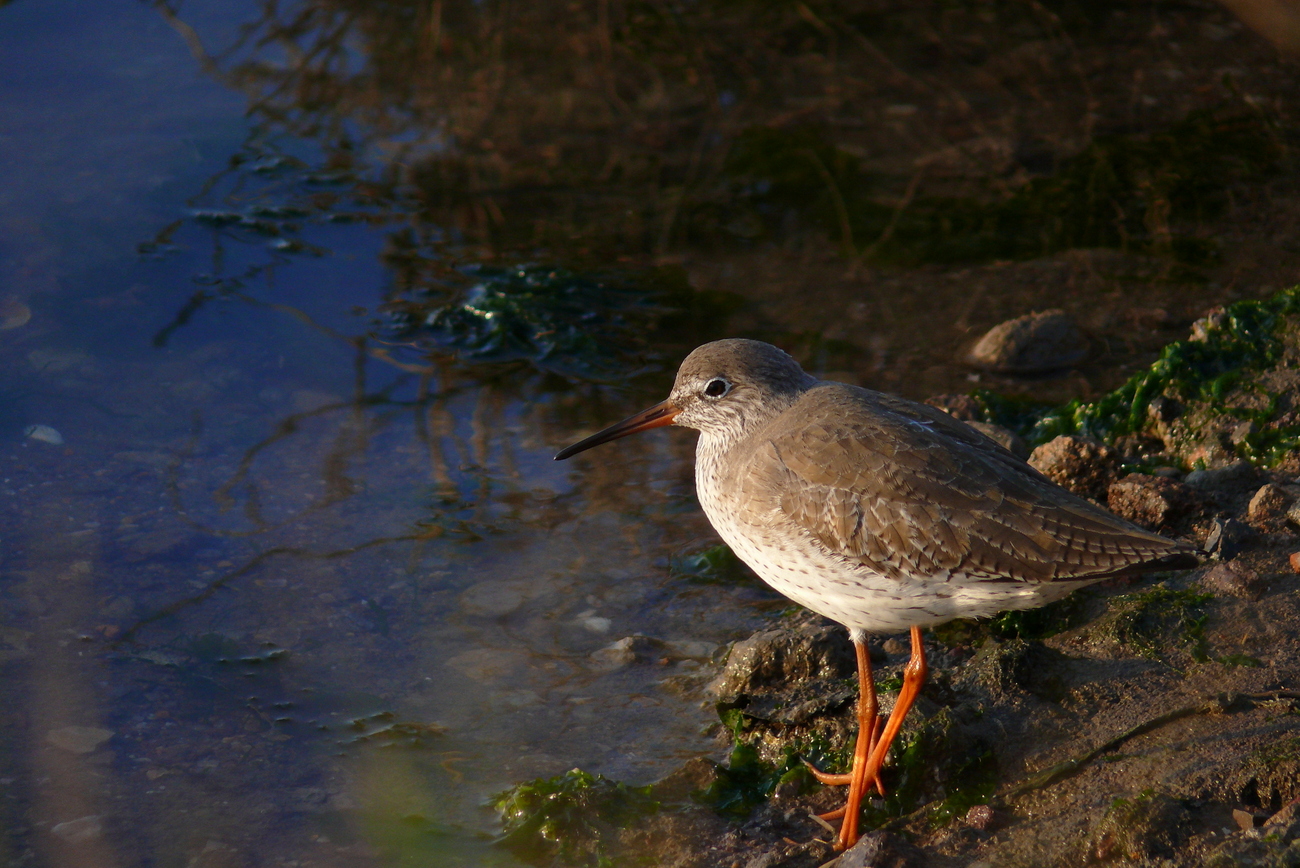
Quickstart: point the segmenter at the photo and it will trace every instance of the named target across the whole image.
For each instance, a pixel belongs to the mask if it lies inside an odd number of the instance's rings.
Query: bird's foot
[[[802,758],[803,763],[818,782],[826,786],[847,786],[851,784],[852,778],[852,773],[836,774],[820,771],[807,760]],[[886,791],[878,774],[869,784],[868,789],[874,787],[880,796],[886,796]],[[843,815],[843,810],[831,813],[835,815],[821,815],[823,819],[833,819]]]

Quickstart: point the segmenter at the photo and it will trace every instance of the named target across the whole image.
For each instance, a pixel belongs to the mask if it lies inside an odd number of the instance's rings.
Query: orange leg
[[[928,673],[928,669],[920,628],[914,626],[911,630],[912,654],[904,670],[903,686],[883,732],[878,739],[864,738],[861,729],[855,751],[848,800],[845,807],[845,817],[836,846],[840,851],[849,848],[857,841],[860,804],[868,781],[878,781],[881,767],[888,749],[900,730],[904,719],[919,693]],[[874,684],[870,686],[870,707],[873,725],[876,711]],[[865,646],[859,646],[860,681],[862,677],[862,662],[865,658]],[[870,681],[868,660],[866,680],[864,685]],[[860,723],[864,718],[861,706],[859,712]],[[869,741],[876,742],[868,748],[864,743]],[[874,725],[864,731],[874,731]],[[863,686],[865,701],[867,688]],[[868,754],[860,757],[860,751]]]

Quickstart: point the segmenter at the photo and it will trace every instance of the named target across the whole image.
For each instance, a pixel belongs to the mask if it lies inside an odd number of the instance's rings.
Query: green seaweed
[[[695,800],[723,814],[738,817],[745,816],[755,807],[765,802],[781,782],[787,780],[801,780],[807,773],[802,763],[799,746],[794,743],[787,745],[779,762],[771,763],[763,760],[757,748],[744,735],[749,720],[741,709],[719,709],[720,720],[732,731],[733,745],[726,766],[718,766],[716,776],[708,787],[694,795]]]
[[[492,804],[501,814],[505,832],[498,842],[528,858],[557,857],[569,864],[608,865],[605,841],[618,830],[644,816],[657,812],[661,805],[650,796],[651,787],[632,787],[576,768],[558,776],[524,783],[494,797]]]
[[[1080,434],[1104,439],[1141,430],[1147,420],[1149,403],[1159,396],[1221,402],[1228,387],[1239,379],[1244,368],[1265,368],[1278,362],[1284,349],[1276,334],[1283,317],[1300,311],[1300,287],[1292,287],[1262,301],[1240,301],[1229,306],[1206,330],[1205,339],[1178,341],[1166,346],[1155,363],[1097,402],[1089,403],[1072,402],[1045,416],[1025,435],[1038,444],[1061,434]]]
[[[396,338],[415,342],[420,349],[472,363],[526,362],[542,370],[592,380],[609,380],[626,375],[626,348],[639,345],[638,335],[649,321],[668,312],[660,303],[662,292],[651,282],[627,276],[602,277],[576,274],[562,268],[539,265],[521,265],[508,268],[473,266],[461,270],[470,284],[447,300],[447,288],[389,305],[390,327]]]
[[[1205,627],[1209,617],[1204,607],[1215,597],[1211,594],[1190,590],[1175,590],[1161,584],[1147,591],[1117,596],[1110,601],[1110,617],[1105,620],[1105,629],[1115,640],[1133,649],[1143,656],[1157,659],[1163,646],[1184,647],[1198,663],[1210,660],[1205,634]]]

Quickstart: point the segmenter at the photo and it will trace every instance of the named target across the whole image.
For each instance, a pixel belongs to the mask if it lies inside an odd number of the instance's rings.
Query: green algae
[[[632,787],[576,768],[559,776],[522,783],[495,797],[492,803],[502,816],[504,831],[499,843],[529,859],[557,857],[566,864],[609,865],[608,842],[618,831],[640,818],[659,810],[660,804],[651,796],[651,787]]]
[[[813,761],[825,760],[827,752],[821,749],[823,742],[818,742],[816,746],[796,740],[785,746],[778,762],[765,761],[753,741],[744,735],[750,721],[741,709],[720,709],[719,715],[724,725],[732,731],[733,743],[726,764],[717,767],[714,779],[709,786],[693,795],[695,800],[725,815],[742,817],[769,799],[780,784],[786,781],[798,782],[801,790],[810,777],[802,761],[805,750],[809,752]]]
[[[668,290],[651,276],[578,274],[559,267],[528,264],[510,267],[473,266],[462,269],[465,285],[440,287],[389,303],[389,328],[394,338],[414,343],[422,352],[453,357],[464,363],[500,363],[525,362],[544,371],[591,380],[609,380],[628,375],[628,348],[641,346],[647,326],[670,311],[663,303]]]
[[[1209,616],[1205,610],[1214,595],[1193,590],[1175,590],[1160,584],[1150,590],[1118,596],[1111,600],[1108,613],[1095,625],[1098,634],[1147,658],[1158,659],[1167,648],[1183,648],[1198,662],[1208,661],[1210,657],[1205,636],[1205,629]]]
[[[1079,434],[1105,439],[1142,430],[1148,420],[1151,401],[1162,396],[1188,401],[1201,400],[1221,404],[1229,390],[1243,377],[1245,371],[1267,368],[1281,360],[1285,348],[1277,332],[1285,317],[1300,312],[1300,287],[1292,287],[1262,301],[1240,301],[1229,306],[1206,326],[1204,339],[1179,341],[1166,346],[1155,363],[1100,400],[1092,403],[1072,402],[1042,417],[1027,434],[1035,443],[1045,442],[1060,434]]]

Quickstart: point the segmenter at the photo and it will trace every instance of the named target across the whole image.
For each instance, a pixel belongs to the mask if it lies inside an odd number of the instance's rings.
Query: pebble
[[[69,843],[83,843],[100,838],[103,831],[102,819],[100,815],[92,815],[57,824],[51,828],[51,832],[57,837]]]
[[[1232,813],[1234,820],[1242,830],[1253,829],[1257,824],[1255,815],[1247,811],[1240,809],[1234,809]]]
[[[1088,354],[1088,341],[1071,317],[1062,310],[1056,309],[1021,317],[1001,323],[986,333],[967,353],[967,362],[977,367],[1008,373],[1033,373],[1063,368],[1082,360]]]
[[[1207,536],[1203,550],[1223,561],[1231,560],[1239,553],[1244,543],[1254,532],[1246,525],[1232,518],[1214,518],[1214,524]]]
[[[1102,499],[1106,498],[1110,479],[1118,467],[1118,455],[1112,447],[1090,438],[1071,435],[1061,435],[1033,450],[1028,460],[1029,464],[1053,481],[1077,494]]]
[[[1156,529],[1195,508],[1197,498],[1191,489],[1179,482],[1168,478],[1135,473],[1110,485],[1107,494],[1107,504],[1111,511],[1128,520],[1151,529]]]
[[[30,321],[32,314],[30,308],[13,295],[0,298],[0,331],[15,329],[21,327]]]
[[[64,443],[64,439],[58,430],[50,426],[41,424],[34,424],[26,427],[24,431],[25,436],[30,439],[55,445],[60,445]]]
[[[1289,564],[1293,572],[1300,574],[1300,552],[1294,552],[1288,557]]]
[[[1269,483],[1260,487],[1252,497],[1247,508],[1247,516],[1250,523],[1259,524],[1287,515],[1294,504],[1294,499],[1291,494],[1278,485]]]
[[[53,730],[47,733],[46,740],[58,747],[77,754],[85,754],[93,752],[104,742],[113,736],[114,732],[106,729],[80,726],[68,726]]]
[[[975,805],[969,809],[964,819],[965,824],[970,827],[982,831],[987,830],[995,818],[995,811],[990,805]]]

